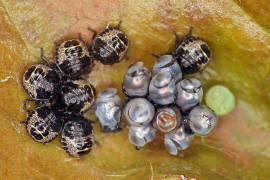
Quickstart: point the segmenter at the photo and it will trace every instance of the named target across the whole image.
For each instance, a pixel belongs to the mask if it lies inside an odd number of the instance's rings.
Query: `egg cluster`
[[[129,141],[138,148],[145,146],[149,142],[153,141],[159,131],[164,134],[164,143],[166,148],[171,155],[176,155],[181,151],[189,147],[193,138],[194,134],[201,136],[209,135],[214,129],[217,123],[217,117],[214,111],[204,105],[200,105],[203,95],[203,90],[201,86],[201,82],[197,79],[193,78],[185,78],[185,75],[201,71],[208,64],[210,53],[208,45],[200,39],[192,36],[189,33],[176,48],[176,52],[163,55],[158,58],[151,71],[144,66],[143,62],[137,62],[131,65],[125,74],[122,88],[124,93],[128,100],[124,108],[123,113],[129,124]]]
[[[93,70],[94,63],[94,59],[104,64],[112,64],[120,62],[126,54],[129,42],[125,34],[119,28],[120,24],[116,27],[108,26],[98,35],[94,32],[93,43],[89,46],[81,39],[74,39],[66,40],[56,45],[54,63],[49,62],[43,55],[43,49],[41,49],[41,58],[45,63],[34,64],[26,70],[23,76],[22,84],[25,91],[32,99],[26,99],[24,103],[24,109],[28,114],[26,121],[24,123],[28,134],[36,141],[43,144],[48,143],[55,139],[62,131],[61,143],[64,150],[70,155],[76,157],[89,153],[94,142],[93,128],[90,121],[84,117],[84,113],[90,109],[95,104],[96,94],[95,88],[89,81],[82,78]],[[36,106],[33,110],[27,110],[27,102],[35,102]]]

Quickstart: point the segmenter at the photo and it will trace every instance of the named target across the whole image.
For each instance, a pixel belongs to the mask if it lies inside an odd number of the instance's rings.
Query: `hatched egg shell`
[[[172,131],[180,126],[182,118],[182,116],[178,108],[174,106],[175,107],[170,107],[158,108],[155,118],[153,122],[153,126],[160,131],[164,133],[168,133],[168,132]]]
[[[129,139],[132,144],[139,148],[144,146],[148,143],[154,140],[155,136],[156,138],[157,130],[150,124],[152,123],[150,123],[145,126],[140,126],[142,127],[136,126],[130,126],[129,129]]]
[[[171,154],[177,156],[180,150],[181,151],[187,149],[190,145],[192,141],[194,136],[185,132],[185,129],[182,125],[180,128],[175,131],[173,131],[169,133],[165,134],[164,143],[167,151]]]
[[[181,108],[183,112],[190,110],[193,107],[197,105],[201,102],[203,95],[203,90],[201,86],[201,82],[198,80],[194,78],[186,78],[177,83],[176,86],[177,91],[176,104]]]
[[[176,90],[175,85],[175,81],[171,73],[166,71],[164,72],[160,72],[155,75],[152,79],[150,83],[149,90],[149,99],[150,99],[155,103],[161,105],[167,105],[173,103],[175,99],[175,94]]]
[[[217,124],[218,119],[217,116],[213,110],[206,106],[198,106],[191,110],[191,111],[189,114],[189,124],[192,131],[198,135],[203,136],[208,135],[213,131]]]
[[[179,65],[175,59],[172,55],[164,55],[160,56],[154,65],[152,70],[152,74],[153,76],[160,72],[162,72],[167,71],[171,73],[176,82],[177,82],[182,79],[182,73],[181,69]]]
[[[131,99],[126,105],[124,109],[124,114],[129,124],[136,126],[144,126],[151,122],[153,120],[155,113],[155,109],[154,107],[147,99],[143,98],[134,98],[136,99]]]
[[[129,97],[142,97],[147,95],[148,93],[149,84],[151,79],[151,73],[147,68],[143,66],[143,62],[136,62],[130,66],[125,74],[123,83],[122,88],[125,95]]]
[[[117,93],[117,89],[113,88],[109,88],[107,89],[106,89],[100,93],[99,94],[93,109],[94,109],[95,112],[100,124],[101,124],[102,130],[104,132],[114,132],[118,130],[119,130],[119,124],[121,120],[122,114],[123,104],[121,100],[121,99]]]

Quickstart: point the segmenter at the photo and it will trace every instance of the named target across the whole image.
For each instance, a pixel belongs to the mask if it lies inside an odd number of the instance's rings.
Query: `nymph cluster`
[[[26,70],[23,76],[22,84],[25,91],[32,99],[25,100],[24,105],[24,110],[28,113],[28,117],[24,123],[28,134],[36,141],[44,144],[52,141],[62,132],[61,142],[64,150],[70,155],[76,157],[89,153],[94,142],[93,128],[90,121],[84,117],[84,113],[90,109],[94,105],[96,97],[96,92],[94,86],[87,80],[82,77],[91,72],[94,65],[94,59],[104,64],[112,64],[120,62],[126,54],[128,48],[129,42],[126,35],[119,29],[120,24],[116,27],[108,26],[101,32],[97,36],[95,31],[91,30],[94,34],[93,40],[91,45],[87,45],[82,39],[72,39],[66,40],[56,45],[54,59],[53,63],[49,62],[43,55],[43,49],[41,49],[41,58],[45,63],[34,64]],[[37,106],[32,110],[28,110],[27,103],[33,101]]]

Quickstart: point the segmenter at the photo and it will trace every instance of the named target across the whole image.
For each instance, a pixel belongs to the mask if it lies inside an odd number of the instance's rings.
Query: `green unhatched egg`
[[[234,109],[235,105],[235,97],[233,93],[226,87],[222,85],[214,85],[207,91],[205,99],[206,99],[206,104],[216,112],[216,114],[220,116],[225,115],[229,113]]]

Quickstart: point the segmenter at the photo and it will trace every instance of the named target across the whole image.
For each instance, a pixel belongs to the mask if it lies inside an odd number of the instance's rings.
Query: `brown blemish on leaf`
[[[68,17],[73,18],[77,20],[75,24],[71,27],[73,31],[71,32],[83,32],[88,29],[86,28],[91,25],[92,28],[95,29],[107,23],[111,18],[112,13],[114,9],[120,9],[120,1],[114,0],[102,0],[98,1],[80,0],[81,1],[75,0],[68,0],[70,1],[60,0],[57,1],[53,0],[48,0],[50,1],[39,1],[41,7],[42,6],[46,6],[54,13],[60,14],[64,14]]]
[[[214,132],[209,138],[209,140],[213,140],[219,142],[223,147],[222,151],[225,155],[226,156],[235,163],[243,165],[248,165],[250,160],[250,157],[247,150],[239,143],[234,139],[235,135],[235,133],[243,133],[239,131],[240,128],[242,132],[243,125],[245,125],[243,117],[241,113],[241,109],[235,108],[233,112],[226,116],[220,117],[219,118],[218,126],[217,127]]]
[[[175,29],[173,21],[173,13],[172,15],[173,6],[170,0],[161,0],[158,5],[157,10],[156,8],[159,17],[162,19],[160,20],[162,25],[166,25],[167,26],[166,29],[171,30],[171,31]]]
[[[187,15],[190,19],[190,21],[194,23],[199,22],[207,16],[207,12],[203,12],[200,7],[201,6],[198,6],[196,2],[198,1],[196,0],[191,0],[186,3],[185,11]]]
[[[244,110],[243,110],[238,107],[233,110],[230,114],[219,118],[218,125],[214,132],[209,138],[208,140],[211,141],[213,140],[220,143],[223,147],[222,152],[230,159],[237,164],[246,165],[250,165],[250,150],[245,147],[239,142],[242,138],[249,142],[256,141],[264,141],[270,138],[268,134],[258,128],[259,127],[249,125],[245,119],[244,114],[245,114]],[[236,138],[239,137],[240,139]]]

